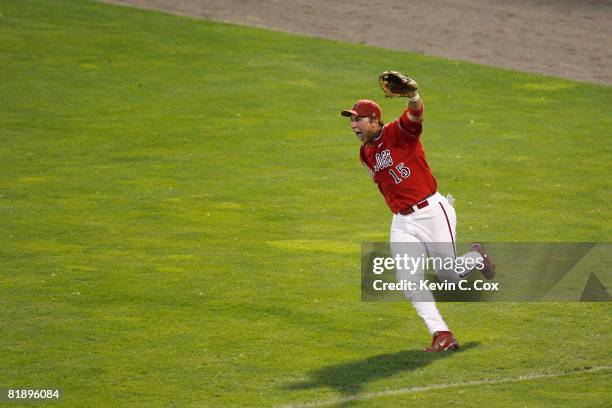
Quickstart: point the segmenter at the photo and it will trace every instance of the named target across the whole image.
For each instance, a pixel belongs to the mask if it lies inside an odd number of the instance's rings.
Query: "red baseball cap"
[[[378,104],[373,101],[365,99],[356,101],[351,110],[343,110],[341,113],[342,116],[350,117],[352,115],[375,118],[379,120],[381,119],[381,110]]]

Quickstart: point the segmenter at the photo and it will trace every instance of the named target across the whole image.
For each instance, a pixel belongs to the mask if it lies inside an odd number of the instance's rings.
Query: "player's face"
[[[359,116],[355,115],[351,115],[351,129],[362,143],[366,143],[370,141],[378,132],[378,121],[374,119],[375,120],[370,121],[368,117]]]

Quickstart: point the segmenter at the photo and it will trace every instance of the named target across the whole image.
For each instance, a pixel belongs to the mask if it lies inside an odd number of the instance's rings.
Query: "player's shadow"
[[[462,345],[460,350],[456,352],[447,352],[431,353],[425,352],[421,349],[415,350],[409,350],[373,356],[362,360],[353,361],[321,368],[311,372],[309,381],[286,385],[282,388],[292,390],[300,390],[321,387],[329,387],[345,395],[357,395],[366,383],[392,376],[399,372],[412,371],[426,366],[434,361],[452,357],[457,354],[462,353],[478,346],[480,342],[470,342]]]

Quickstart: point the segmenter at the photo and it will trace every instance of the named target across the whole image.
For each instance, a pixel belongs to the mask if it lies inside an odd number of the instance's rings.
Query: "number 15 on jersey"
[[[410,169],[402,162],[395,166],[395,168],[390,168],[389,170],[389,174],[391,175],[397,185],[398,184],[402,182],[402,181],[410,176]]]

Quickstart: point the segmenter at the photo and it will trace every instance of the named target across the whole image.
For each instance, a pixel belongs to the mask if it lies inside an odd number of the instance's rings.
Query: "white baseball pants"
[[[415,208],[415,212],[408,215],[394,214],[390,230],[390,240],[391,252],[393,256],[406,254],[413,258],[424,257],[449,258],[456,259],[456,213],[454,208],[442,194],[436,193],[427,200],[429,205],[421,209]],[[437,308],[432,294],[427,290],[422,291],[405,291],[406,298],[410,299],[417,313],[423,320],[431,335],[438,331],[449,331],[448,327]],[[398,281],[405,280],[417,281],[424,278],[425,267],[414,267],[406,269],[396,266],[396,277]],[[436,268],[436,273],[441,280],[457,281],[461,277],[452,269]],[[461,257],[475,259],[479,257],[478,252],[471,251]]]

